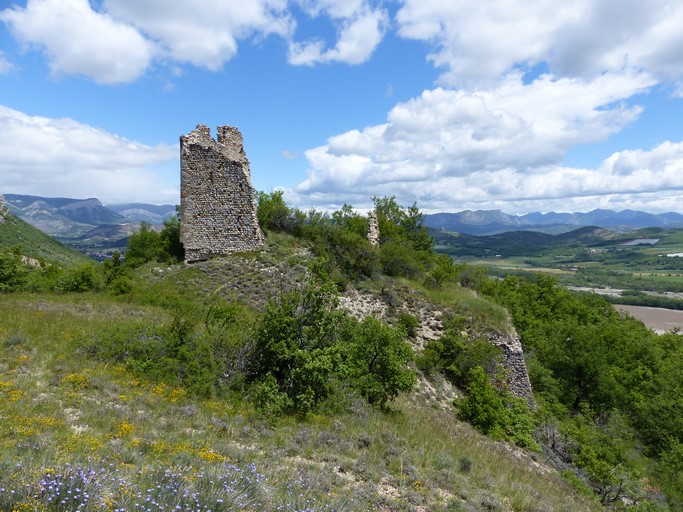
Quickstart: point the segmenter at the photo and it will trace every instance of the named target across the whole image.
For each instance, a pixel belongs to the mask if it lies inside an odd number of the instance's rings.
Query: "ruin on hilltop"
[[[217,127],[217,140],[212,137],[207,126],[199,125],[190,134],[180,136],[181,199],[180,212],[180,238],[185,250],[185,261],[190,262],[205,260],[213,257],[232,253],[259,250],[264,244],[264,238],[256,217],[255,196],[250,177],[249,162],[244,152],[242,135],[236,127],[222,126]]]

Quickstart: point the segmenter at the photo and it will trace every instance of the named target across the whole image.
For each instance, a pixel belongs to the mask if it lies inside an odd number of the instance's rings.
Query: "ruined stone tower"
[[[4,222],[6,215],[10,212],[5,204],[4,198],[0,193],[0,223]]]
[[[180,221],[180,238],[185,248],[186,262],[205,260],[212,257],[237,252],[257,250],[263,246],[264,240],[256,216],[254,190],[251,184],[249,163],[244,152],[242,135],[236,127],[218,126],[217,131],[217,141],[213,139],[207,126],[199,125],[191,133],[180,137],[181,194]]]

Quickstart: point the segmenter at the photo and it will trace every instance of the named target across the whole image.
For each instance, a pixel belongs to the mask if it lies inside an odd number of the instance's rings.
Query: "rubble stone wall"
[[[186,262],[199,261],[226,254],[259,250],[264,244],[263,234],[257,222],[254,192],[251,182],[249,163],[244,151],[242,135],[237,128],[228,126],[217,127],[217,141],[211,136],[209,128],[199,124],[191,133],[180,137],[181,194],[180,221],[180,237],[185,249]]]
[[[531,408],[535,410],[536,406],[522,348],[521,341],[516,333],[512,335],[490,334],[486,336],[490,343],[500,348],[502,357],[502,365],[505,369],[508,388],[513,395],[525,399]]]
[[[8,208],[5,203],[4,198],[0,193],[0,223],[4,222],[5,221],[5,217],[9,212]]]
[[[380,239],[380,234],[378,221],[376,211],[372,210],[368,216],[369,222],[369,226],[368,233],[367,237],[371,245],[375,247],[379,247]]]

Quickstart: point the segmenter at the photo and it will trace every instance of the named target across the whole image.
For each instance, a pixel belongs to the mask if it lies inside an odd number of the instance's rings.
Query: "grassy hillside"
[[[5,249],[19,248],[21,254],[33,258],[54,262],[68,266],[78,263],[89,261],[87,257],[76,251],[67,247],[14,215],[7,215],[4,222],[0,222],[0,248]]]
[[[482,267],[456,266],[450,258],[434,253],[416,208],[398,207],[392,198],[375,199],[382,237],[377,248],[366,240],[368,219],[347,208],[329,215],[290,210],[275,193],[259,196],[258,221],[269,231],[264,250],[189,265],[174,263],[178,222],[158,233],[147,229],[130,237],[127,259],[80,266],[56,276],[39,269],[22,268],[16,257],[8,257],[0,275],[0,475],[0,510],[305,510],[490,511],[679,510],[683,499],[683,433],[679,407],[683,393],[678,366],[683,348],[675,332],[659,338],[633,320],[620,317],[609,304],[594,296],[574,296],[549,278],[491,280]],[[500,342],[510,351],[520,350],[514,327],[520,333],[538,409],[510,392]]]
[[[38,510],[52,502],[57,510],[121,510],[156,504],[152,510],[442,510],[446,511],[537,510],[569,511],[601,509],[594,501],[576,492],[557,472],[545,466],[539,457],[505,443],[493,442],[458,420],[447,402],[440,406],[425,397],[434,392],[424,387],[397,399],[387,412],[356,399],[348,403],[336,414],[309,414],[304,417],[267,415],[240,395],[228,391],[204,398],[194,396],[182,385],[169,383],[139,371],[124,359],[117,363],[93,357],[92,343],[104,332],[127,332],[132,324],[171,326],[178,301],[205,300],[212,291],[257,306],[270,287],[283,286],[278,278],[273,281],[273,264],[278,265],[276,275],[295,276],[302,271],[296,248],[284,260],[281,246],[252,259],[238,256],[189,268],[181,265],[156,272],[145,266],[139,271],[134,288],[124,301],[103,295],[0,295],[0,417],[0,488],[0,510]]]

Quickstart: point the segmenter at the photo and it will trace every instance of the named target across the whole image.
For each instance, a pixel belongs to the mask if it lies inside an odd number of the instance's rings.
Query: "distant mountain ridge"
[[[426,215],[424,224],[431,228],[476,235],[486,235],[521,230],[542,232],[552,234],[559,234],[586,226],[596,226],[616,231],[628,231],[648,227],[676,228],[683,227],[683,215],[673,212],[654,214],[632,210],[615,211],[602,209],[596,209],[585,213],[563,213],[551,212],[545,213],[535,212],[523,215],[511,215],[498,210],[467,210],[456,213],[439,213]]]
[[[171,218],[176,213],[176,209],[175,205],[164,204],[162,205],[156,205],[140,203],[130,203],[126,204],[117,204],[107,205],[107,208],[125,217],[130,221],[139,222],[145,221],[151,224],[158,225],[162,224],[164,220]]]
[[[39,196],[12,194],[5,194],[5,202],[11,213],[19,217],[48,234],[60,238],[77,238],[85,236],[94,229],[103,226],[121,226],[121,232],[127,234],[131,231],[129,224],[137,224],[142,221],[158,225],[175,213],[175,205],[152,205],[139,203],[104,206],[97,198],[82,199],[68,198],[50,198]]]

